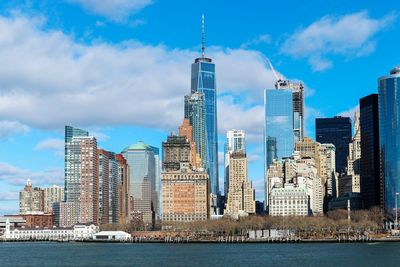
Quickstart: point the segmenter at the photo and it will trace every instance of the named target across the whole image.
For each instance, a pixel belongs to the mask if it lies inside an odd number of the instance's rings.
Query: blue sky
[[[200,53],[201,31],[201,15],[206,14],[206,54],[214,60],[217,66],[219,150],[223,152],[224,134],[228,129],[244,129],[248,135],[249,177],[254,182],[258,199],[262,199],[263,183],[263,154],[262,143],[263,121],[262,90],[272,87],[275,79],[264,58],[269,58],[280,75],[290,79],[301,80],[306,86],[306,126],[308,135],[314,138],[314,118],[340,114],[351,115],[356,108],[360,97],[377,91],[377,77],[387,74],[393,66],[400,64],[399,44],[400,40],[400,4],[396,1],[298,1],[237,1],[186,1],[116,0],[0,1],[0,214],[16,212],[18,208],[18,192],[29,177],[36,186],[63,184],[63,128],[66,123],[87,129],[98,138],[100,147],[119,152],[126,146],[141,140],[158,147],[170,132],[175,131],[183,118],[183,98],[190,90],[190,64]]]

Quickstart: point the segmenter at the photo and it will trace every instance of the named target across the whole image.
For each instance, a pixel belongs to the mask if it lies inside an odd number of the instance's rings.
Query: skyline
[[[219,183],[223,186],[223,146],[227,129],[242,129],[246,131],[249,156],[249,179],[255,183],[257,198],[262,200],[263,180],[262,140],[263,122],[262,94],[264,89],[274,89],[274,77],[263,57],[269,57],[279,73],[289,79],[302,80],[306,88],[306,135],[314,139],[314,117],[328,117],[353,110],[360,98],[377,91],[377,78],[387,74],[400,60],[390,53],[395,42],[389,42],[398,31],[398,11],[388,6],[380,6],[376,9],[366,3],[364,7],[339,8],[334,12],[324,12],[324,8],[303,22],[289,20],[282,28],[282,35],[269,28],[265,31],[254,25],[250,33],[243,33],[248,27],[237,27],[236,20],[230,27],[216,19],[215,11],[189,9],[190,16],[184,20],[189,34],[179,34],[183,29],[171,21],[159,29],[157,37],[150,37],[155,31],[154,24],[163,21],[153,15],[165,8],[162,2],[155,2],[140,10],[148,1],[138,1],[138,6],[132,8],[133,15],[127,17],[128,21],[111,16],[104,10],[91,9],[90,3],[82,7],[77,0],[62,2],[59,7],[44,4],[18,5],[1,4],[0,27],[1,61],[16,63],[0,68],[0,215],[17,209],[17,193],[29,177],[34,185],[63,184],[63,129],[65,124],[71,124],[89,131],[98,138],[99,147],[120,153],[124,147],[140,140],[159,148],[169,132],[175,131],[183,118],[183,97],[190,88],[190,64],[201,55],[201,13],[206,17],[206,53],[216,64],[218,98],[219,154]],[[93,34],[74,31],[74,26],[66,20],[71,13],[86,19],[79,23],[91,25]],[[362,23],[364,31],[353,40],[348,33],[355,27],[344,27],[352,22]],[[315,40],[318,47],[306,47],[302,50],[293,50],[293,43],[304,45],[306,40]],[[68,7],[64,14],[53,15],[64,7]],[[171,36],[161,33],[163,28],[172,32]],[[146,17],[144,24],[136,21],[142,17]],[[132,19],[139,25],[129,26]],[[321,28],[332,35],[321,34]],[[225,34],[235,32],[228,40]],[[273,25],[269,19],[261,22]],[[220,30],[226,27],[228,33]],[[103,105],[111,101],[111,106]]]

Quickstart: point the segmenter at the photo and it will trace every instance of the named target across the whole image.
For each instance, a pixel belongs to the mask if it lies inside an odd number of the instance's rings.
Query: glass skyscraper
[[[289,157],[292,155],[294,147],[293,114],[292,95],[292,91],[288,89],[267,89],[264,93],[265,121],[264,138],[265,168],[265,179],[267,172],[268,168],[274,159],[280,159],[284,157]],[[268,188],[267,179],[265,180],[265,188]],[[265,203],[268,203],[267,189],[266,192],[266,199]]]
[[[364,208],[370,208],[375,206],[379,206],[383,208],[383,180],[380,175],[379,133],[379,129],[378,94],[372,94],[360,99],[360,118],[361,140],[361,148],[360,169],[360,184]]]
[[[184,111],[184,117],[189,120],[190,124],[192,127],[192,137],[196,145],[196,152],[200,155],[201,159],[201,166],[206,169],[207,150],[206,125],[205,127],[206,118],[204,100],[204,93],[193,93],[193,94],[185,96]]]
[[[215,69],[215,65],[210,58],[205,57],[204,52],[204,16],[202,28],[203,29],[202,50],[202,57],[196,58],[194,63],[191,66],[191,93],[204,93],[205,122],[206,136],[206,168],[209,174],[211,185],[211,192],[215,195],[219,195],[218,170],[218,142],[217,119],[217,99],[216,88]],[[196,135],[195,130],[197,129],[193,128],[193,135]]]
[[[379,105],[379,139],[383,166],[383,173],[385,184],[384,190],[385,198],[385,204],[386,212],[391,213],[395,212],[395,198],[400,196],[395,195],[400,192],[400,134],[399,130],[400,122],[400,67],[393,68],[389,75],[379,78],[378,83],[379,97],[378,95]]]
[[[160,172],[159,149],[146,144],[142,142],[137,143],[125,148],[122,152],[122,154],[127,161],[129,167],[130,187],[130,199],[132,203],[131,208],[134,212],[138,212],[142,213],[144,222],[147,223],[152,223],[153,213],[155,215],[159,213],[158,209],[159,209],[159,187]],[[147,189],[150,185],[150,190]]]

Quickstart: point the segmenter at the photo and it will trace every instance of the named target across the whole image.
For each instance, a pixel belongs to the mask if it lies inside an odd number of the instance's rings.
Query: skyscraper
[[[185,101],[184,105],[185,109],[184,114],[185,119],[188,119],[190,124],[192,127],[192,137],[196,145],[196,152],[200,155],[201,163],[201,168],[206,168],[207,154],[207,150],[206,127],[205,122],[206,124],[206,117],[204,101],[204,93],[193,93],[193,94],[185,96]]]
[[[293,119],[293,123],[294,143],[296,143],[303,139],[304,135],[304,85],[300,82],[295,82],[287,80],[278,80],[275,85],[275,89],[287,89],[292,91],[292,103]]]
[[[360,113],[355,111],[354,118],[354,135],[352,140],[349,146],[349,155],[347,161],[347,175],[351,177],[351,192],[360,193],[360,169],[361,147],[361,141],[360,118]]]
[[[53,203],[62,202],[64,199],[64,188],[60,186],[54,185],[53,186],[45,188],[43,188],[44,192],[44,212],[47,213],[51,213],[52,211],[52,209]]]
[[[120,154],[116,154],[115,157],[118,164],[118,222],[123,224],[128,222],[130,219],[130,208],[129,203],[130,205],[129,196],[129,178],[128,165],[126,159]]]
[[[65,180],[65,202],[73,202],[77,207],[78,215],[77,217],[78,223],[98,223],[99,201],[99,186],[98,165],[97,142],[95,138],[90,136],[73,136],[68,140],[66,136],[66,150],[65,169],[66,173]]]
[[[248,180],[248,164],[246,155],[242,150],[237,152],[232,152],[229,156],[229,185],[226,196],[227,200],[225,209],[224,214],[230,215],[234,218],[239,218],[242,214],[244,215],[255,214],[255,204],[254,189],[252,185]]]
[[[365,208],[369,208],[375,206],[379,206],[383,208],[383,181],[380,175],[380,165],[379,142],[379,124],[378,101],[378,94],[372,94],[360,99],[360,120],[361,140],[361,144],[360,179],[361,192],[364,205]]]
[[[193,139],[193,128],[190,123],[189,119],[185,118],[182,124],[179,128],[179,136],[183,136],[184,137],[188,140],[190,144],[191,162],[192,167],[198,169],[196,168],[201,168],[201,160],[200,155],[197,151],[196,147],[197,147],[196,143]]]
[[[235,152],[239,152],[246,153],[245,146],[245,132],[242,130],[229,130],[226,135],[227,138],[225,146],[225,153],[224,151],[225,156],[224,161],[225,169],[225,173],[224,188],[225,196],[227,196],[227,194],[229,186],[229,167],[230,157],[231,153]]]
[[[130,194],[130,199],[133,204],[131,207],[131,212],[141,212],[144,221],[147,225],[153,223],[153,215],[158,215],[158,207],[159,191],[157,191],[157,181],[161,175],[158,173],[160,170],[159,155],[158,148],[153,147],[141,141],[137,143],[127,147],[122,152],[122,154],[126,160],[129,166]]]
[[[200,153],[203,161],[205,161],[206,166],[205,166],[209,174],[211,183],[211,190],[213,194],[217,195],[219,194],[218,171],[218,142],[217,119],[217,96],[216,89],[215,68],[215,64],[213,63],[211,58],[205,57],[204,32],[204,15],[202,21],[202,55],[200,58],[196,58],[194,63],[192,63],[191,70],[191,94],[198,93],[204,93],[204,99],[205,121],[206,139],[206,153],[205,157]],[[195,136],[198,130],[202,131],[201,129],[197,129],[191,119],[190,121],[193,127],[193,135]],[[194,138],[196,143],[199,144],[199,140]],[[186,118],[190,118],[185,115]]]
[[[379,78],[378,80],[379,98],[379,140],[383,165],[383,175],[385,183],[384,191],[385,199],[384,198],[386,212],[393,214],[395,210],[395,200],[400,192],[400,166],[399,162],[400,156],[400,134],[399,130],[400,122],[400,113],[399,109],[400,103],[400,65],[391,70],[390,74]]]
[[[267,89],[264,93],[265,122],[264,137],[265,168],[265,178],[269,167],[274,159],[280,159],[284,157],[289,157],[293,154],[294,144],[293,119],[292,91],[285,89],[273,89],[269,90]],[[265,205],[268,205],[268,190],[264,190],[266,193]],[[269,188],[268,179],[265,179],[265,189]]]
[[[349,154],[349,144],[352,140],[352,124],[350,118],[346,117],[336,116],[332,118],[316,118],[316,141],[320,143],[330,143],[334,145],[336,149],[336,171],[339,173],[343,173],[346,171],[347,163],[347,158]]]

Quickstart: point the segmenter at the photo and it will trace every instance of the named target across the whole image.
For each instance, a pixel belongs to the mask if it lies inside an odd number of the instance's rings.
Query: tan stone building
[[[36,187],[33,187],[31,182],[28,180],[24,188],[24,190],[19,193],[19,210],[20,214],[44,213],[44,190],[40,188]]]
[[[130,214],[129,188],[129,168],[126,159],[120,154],[116,154],[116,159],[118,163],[118,223],[125,223],[129,222],[130,218],[129,214]]]
[[[162,219],[163,223],[184,222],[206,220],[209,218],[209,180],[207,172],[203,170],[192,170],[190,164],[186,163],[187,164],[182,163],[180,169],[176,171],[163,172],[161,180],[162,184]]]
[[[248,178],[248,164],[246,154],[242,152],[234,152],[230,154],[229,161],[229,185],[226,205],[224,213],[231,216],[236,218],[240,216],[241,214],[246,215],[255,213],[255,203],[254,190],[253,185],[249,183]]]
[[[52,209],[53,203],[62,202],[64,199],[64,188],[60,186],[54,185],[50,187],[43,188],[44,192],[44,212],[47,213],[51,213],[52,211]]]

